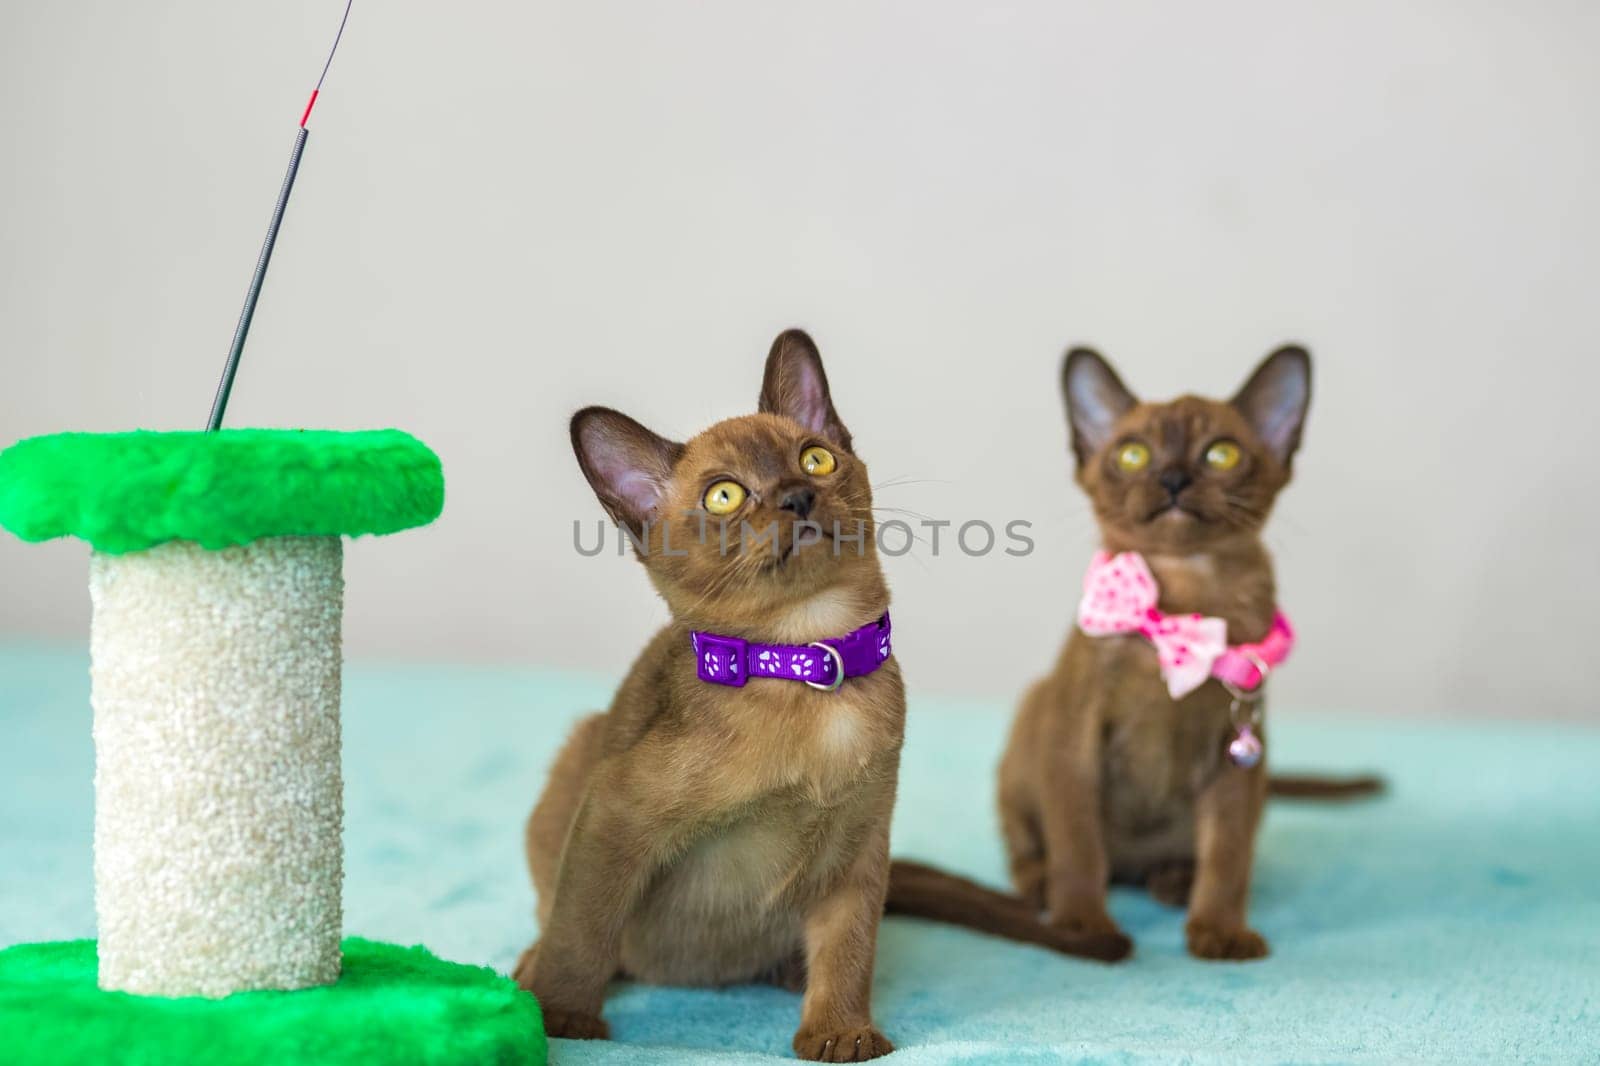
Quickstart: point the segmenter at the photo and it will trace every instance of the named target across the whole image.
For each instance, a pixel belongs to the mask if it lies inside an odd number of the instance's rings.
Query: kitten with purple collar
[[[515,978],[540,999],[550,1036],[603,1039],[609,1032],[601,1014],[607,984],[616,977],[686,986],[766,981],[804,992],[793,1048],[800,1058],[837,1062],[869,1060],[893,1050],[871,1017],[870,996],[905,715],[904,685],[889,645],[888,589],[873,542],[868,470],[834,407],[819,353],[808,335],[793,329],[779,336],[768,356],[758,412],[725,420],[679,444],[617,412],[593,407],[575,414],[570,428],[578,463],[607,513],[629,529],[648,577],[673,619],[642,650],[607,711],[582,719],[560,753],[526,828],[527,857],[538,897],[541,940],[520,959]]]

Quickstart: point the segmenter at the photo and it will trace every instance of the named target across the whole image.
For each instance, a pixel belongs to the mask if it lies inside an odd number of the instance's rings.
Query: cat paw
[[[1059,949],[1073,955],[1108,962],[1121,962],[1133,953],[1133,941],[1110,918],[1066,916],[1050,921],[1054,928],[1067,935],[1067,941]]]
[[[594,1040],[606,1040],[610,1038],[609,1027],[605,1021],[596,1015],[585,1012],[554,1009],[545,1009],[544,1014],[544,1025],[547,1036],[555,1038]]]
[[[894,1050],[892,1043],[872,1025],[832,1031],[802,1028],[793,1038],[793,1047],[797,1057],[805,1060],[825,1062],[861,1062],[887,1055]]]
[[[1131,955],[1134,943],[1102,908],[1069,911],[1051,919],[1050,925],[1070,937],[1070,944],[1063,949],[1072,954],[1108,962],[1120,961]]]
[[[513,970],[513,978],[519,987],[532,993],[540,1000],[545,1031],[548,1037],[576,1039],[609,1039],[609,1026],[596,1014],[584,1011],[568,1010],[548,1006],[538,992],[537,964],[540,943],[536,942],[523,952]]]
[[[1071,942],[1068,946],[1069,954],[1109,963],[1120,962],[1132,954],[1134,944],[1130,937],[1117,929],[1109,931],[1089,933],[1073,932]]]
[[[1190,921],[1186,927],[1188,949],[1195,957],[1211,960],[1244,961],[1266,957],[1269,953],[1268,944],[1261,935],[1244,926],[1223,926],[1203,921]]]

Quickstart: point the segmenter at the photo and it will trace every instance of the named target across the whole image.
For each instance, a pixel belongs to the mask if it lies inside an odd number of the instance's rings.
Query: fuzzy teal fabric
[[[1083,1063],[1101,1066],[1270,1066],[1282,1063],[1430,1064],[1600,1063],[1600,729],[1578,723],[1440,721],[1281,704],[1270,711],[1272,758],[1281,769],[1380,770],[1392,783],[1386,797],[1347,805],[1273,801],[1260,837],[1251,917],[1273,946],[1271,958],[1247,964],[1205,963],[1185,954],[1182,913],[1131,889],[1113,889],[1109,908],[1138,946],[1129,961],[1110,967],[919,920],[887,918],[879,938],[873,1005],[876,1020],[899,1049],[884,1066],[993,1066]],[[383,940],[426,943],[445,956],[508,971],[535,934],[534,899],[522,858],[522,824],[572,723],[612,698],[614,675],[354,663],[344,673],[346,929]],[[0,644],[0,943],[93,934],[93,755],[87,650]],[[1007,879],[993,801],[994,773],[1013,710],[1011,698],[956,702],[929,697],[912,687],[892,849],[1001,886]],[[685,990],[618,981],[605,1004],[613,1041],[550,1041],[558,1066],[784,1066],[801,997],[769,985]]]
[[[292,1063],[344,1064],[384,1063],[393,1066],[539,1066],[546,1061],[546,1041],[535,999],[489,969],[443,962],[425,950],[352,938],[344,942],[343,975],[335,985],[289,992],[247,992],[221,999],[140,997],[97,988],[95,942],[87,940],[24,944],[0,951],[0,1046],[6,1066],[70,1066],[92,1063],[155,1066],[177,1063],[279,1066]]]
[[[0,453],[0,525],[27,542],[76,535],[104,553],[122,554],[173,540],[193,541],[208,549],[220,549],[274,536],[387,534],[432,522],[443,509],[444,483],[440,460],[427,446],[405,432],[242,429],[204,432],[67,433],[26,439]]]

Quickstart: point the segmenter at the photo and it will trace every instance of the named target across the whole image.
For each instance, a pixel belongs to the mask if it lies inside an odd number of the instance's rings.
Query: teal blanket
[[[1111,910],[1138,944],[1132,960],[1113,968],[912,920],[888,919],[881,934],[874,1007],[878,1024],[901,1048],[888,1063],[1011,1063],[1600,1062],[1600,731],[1573,726],[1430,722],[1296,714],[1292,708],[1273,716],[1273,760],[1279,769],[1382,770],[1393,783],[1387,798],[1349,806],[1273,803],[1260,842],[1252,918],[1273,945],[1273,957],[1255,964],[1200,963],[1183,953],[1182,915],[1130,890],[1113,892]],[[607,703],[611,681],[557,672],[350,668],[346,683],[346,927],[352,934],[429,946],[443,957],[508,968],[535,931],[519,835],[548,763],[574,717]],[[92,936],[92,747],[84,654],[16,646],[0,649],[0,942]],[[957,705],[913,697],[895,830],[895,851],[1002,885],[991,781],[1010,713],[1007,704]],[[788,1058],[799,997],[767,987],[694,990],[616,985],[607,1004],[613,1043],[553,1042],[554,1063],[770,1063]]]

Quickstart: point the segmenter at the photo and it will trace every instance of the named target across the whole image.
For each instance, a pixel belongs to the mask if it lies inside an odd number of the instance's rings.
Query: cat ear
[[[1247,419],[1263,443],[1287,470],[1300,441],[1302,429],[1309,405],[1311,384],[1311,361],[1308,351],[1298,346],[1286,346],[1269,355],[1256,369],[1231,402]]]
[[[803,330],[791,329],[779,335],[773,344],[767,359],[758,409],[762,412],[788,417],[812,432],[823,436],[850,452],[852,445],[851,436],[834,409],[820,355],[812,339]]]
[[[603,506],[613,519],[638,531],[655,513],[664,496],[674,465],[683,452],[683,445],[666,440],[625,415],[601,406],[582,409],[571,420],[571,439],[581,469]]]
[[[1095,350],[1079,347],[1068,351],[1062,365],[1062,387],[1066,402],[1073,449],[1079,465],[1083,465],[1108,442],[1115,422],[1138,402],[1106,361]]]

